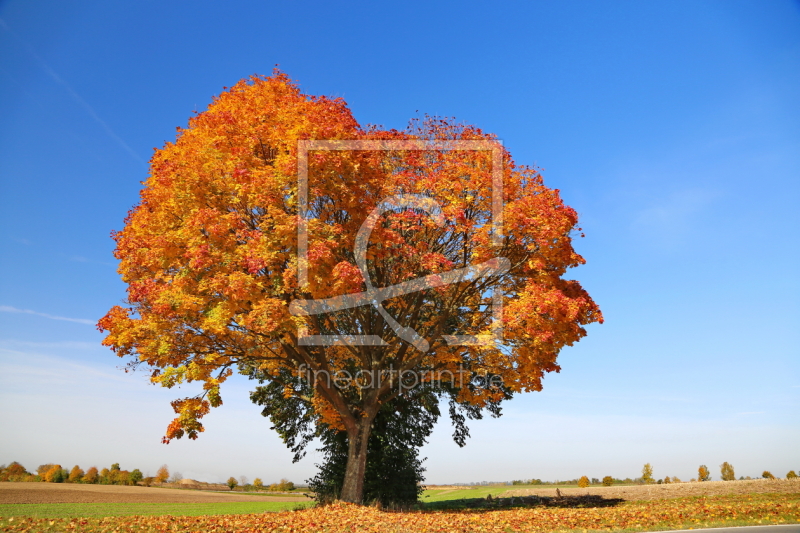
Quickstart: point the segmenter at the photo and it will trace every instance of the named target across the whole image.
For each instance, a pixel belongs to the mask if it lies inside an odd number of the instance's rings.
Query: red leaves
[[[68,531],[80,526],[81,531],[100,533],[116,531],[167,531],[254,532],[269,531],[298,533],[324,531],[335,533],[355,531],[363,533],[382,533],[386,531],[475,532],[499,533],[536,531],[545,532],[571,530],[661,530],[730,525],[730,521],[737,520],[736,525],[790,523],[800,521],[800,502],[797,494],[773,494],[765,496],[727,496],[698,501],[692,498],[625,503],[616,507],[594,508],[525,508],[490,511],[438,512],[384,512],[374,508],[341,503],[301,511],[242,515],[190,516],[136,516],[97,518],[32,518],[20,517],[0,518],[0,529],[10,532],[35,531]]]

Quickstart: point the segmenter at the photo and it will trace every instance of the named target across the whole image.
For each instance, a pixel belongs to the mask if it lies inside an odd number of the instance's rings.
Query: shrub
[[[667,476],[663,479],[663,483],[666,484],[670,484],[672,483],[672,479],[668,476]]]
[[[229,487],[232,492],[237,485],[238,485],[238,481],[234,477],[230,477],[227,481],[226,483]]]
[[[281,491],[279,492],[287,491],[291,491],[295,489],[294,483],[289,481],[285,479],[281,479],[279,483],[271,484],[268,488],[269,491]]]
[[[587,488],[590,484],[590,482],[587,476],[582,476],[578,481],[578,486],[582,488]]]
[[[794,470],[791,470],[786,474],[786,478],[789,479],[794,479],[798,477]]]
[[[721,472],[721,476],[723,481],[731,481],[736,479],[733,466],[727,462],[723,462],[720,466]]]
[[[610,476],[605,476],[602,480],[602,485],[608,487],[612,486],[614,482],[613,478]]]
[[[70,472],[68,479],[69,483],[75,483],[80,482],[84,475],[84,471],[76,464]]]
[[[83,478],[84,483],[94,484],[98,482],[98,477],[99,477],[97,468],[93,466],[87,470]]]
[[[775,479],[774,475],[770,472],[765,470],[762,474],[762,478],[767,479]]]
[[[672,483],[679,483],[683,482],[676,476],[673,476],[672,479]]]
[[[701,465],[698,469],[698,476],[697,480],[701,482],[709,481],[711,479],[710,472],[707,467],[706,465]]]
[[[149,477],[144,477],[142,480],[142,484],[146,487],[151,487],[155,480],[155,478],[151,476],[147,476]]]

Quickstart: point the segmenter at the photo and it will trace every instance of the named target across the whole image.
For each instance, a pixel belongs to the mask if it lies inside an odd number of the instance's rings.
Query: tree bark
[[[352,428],[348,428],[348,458],[342,490],[340,499],[347,502],[362,503],[369,437],[371,432],[371,427],[374,416],[357,419]]]

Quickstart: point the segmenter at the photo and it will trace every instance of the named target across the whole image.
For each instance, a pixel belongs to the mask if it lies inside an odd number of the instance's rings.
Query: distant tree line
[[[94,465],[85,471],[76,464],[70,471],[58,464],[49,463],[41,465],[37,468],[35,473],[28,472],[21,464],[15,461],[9,464],[0,466],[0,481],[31,482],[74,483],[115,485],[136,485],[145,479],[142,473],[138,468],[131,471],[121,469],[119,463],[114,463],[108,468],[104,468],[99,471]]]
[[[630,478],[621,479],[610,476],[606,476],[601,479],[584,476],[570,480],[543,481],[535,478],[515,480],[510,483],[514,485],[577,485],[583,488],[593,485],[611,486],[616,485],[647,484],[660,484],[683,483],[681,479],[676,476],[667,476],[662,479],[655,479],[653,475],[653,466],[647,462],[642,469],[642,476],[634,479]],[[726,481],[736,480],[734,468],[730,463],[724,462],[720,467],[721,480]],[[710,471],[706,465],[699,465],[697,478],[692,478],[689,482],[703,482],[712,480]],[[771,472],[765,470],[762,474],[762,479],[777,479]],[[785,479],[797,479],[798,475],[793,469],[786,474]],[[750,476],[740,476],[738,480],[752,480]]]
[[[39,466],[34,473],[29,471],[19,462],[14,461],[8,465],[0,465],[0,482],[33,482],[72,483],[114,485],[143,485],[148,487],[156,485],[161,486],[168,482],[174,484],[180,483],[184,478],[180,472],[170,472],[166,464],[161,466],[154,477],[145,477],[138,468],[131,471],[121,469],[119,463],[114,463],[110,467],[99,470],[94,465],[85,471],[76,464],[70,471],[57,464],[48,463]],[[238,479],[231,477],[226,483],[232,491],[237,487],[245,491],[275,491],[282,492],[296,490],[293,482],[281,478],[280,482],[265,486],[260,478],[256,478],[252,484],[248,484],[246,476],[242,476]]]

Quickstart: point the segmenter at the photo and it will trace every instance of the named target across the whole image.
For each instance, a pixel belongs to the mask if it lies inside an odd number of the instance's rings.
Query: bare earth
[[[231,493],[213,493],[191,490],[150,487],[102,485],[61,484],[37,482],[0,482],[0,503],[7,504],[50,503],[204,503],[227,502],[306,502],[310,500],[302,495],[266,496]]]
[[[564,488],[559,489],[563,495],[572,496],[589,494],[602,496],[604,498],[620,498],[626,500],[650,500],[697,496],[704,496],[735,494],[764,493],[800,493],[800,477],[792,480],[780,479],[770,480],[766,479],[729,481],[691,482],[670,484],[615,487]],[[502,497],[535,495],[542,496],[556,496],[556,488],[538,488],[514,490],[503,492]]]

